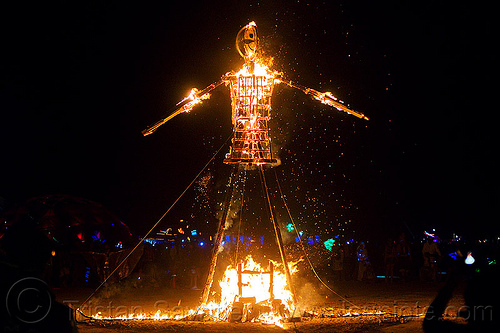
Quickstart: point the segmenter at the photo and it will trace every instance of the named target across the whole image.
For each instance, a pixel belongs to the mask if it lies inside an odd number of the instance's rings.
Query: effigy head
[[[238,33],[236,39],[236,47],[240,55],[247,61],[251,61],[255,60],[257,54],[258,46],[257,28],[255,22],[251,22],[243,27]]]

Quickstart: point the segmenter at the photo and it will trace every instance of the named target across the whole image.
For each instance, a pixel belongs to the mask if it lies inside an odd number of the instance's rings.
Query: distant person
[[[338,281],[342,280],[342,275],[344,260],[344,253],[343,248],[342,246],[338,246],[333,248],[333,252],[331,262],[332,263],[333,279]]]
[[[190,269],[190,283],[191,289],[196,290],[200,290],[198,286],[199,273],[197,267],[193,266]]]
[[[393,282],[394,272],[394,268],[396,261],[396,248],[395,243],[392,238],[389,238],[386,243],[384,250],[385,275],[385,282],[387,283],[389,281],[389,277],[391,283]]]
[[[428,237],[422,248],[422,252],[424,260],[422,271],[424,272],[421,274],[424,280],[428,280],[435,281],[437,280],[437,265],[438,261],[441,256],[441,252],[440,251],[436,240],[430,237]]]
[[[155,258],[156,254],[153,246],[148,244],[148,245],[144,247],[143,258],[144,256],[144,272],[146,277],[149,284],[156,288],[160,287],[159,281],[158,272],[157,274],[158,269],[156,265]]]
[[[412,260],[411,253],[411,249],[409,244],[406,240],[406,235],[404,232],[400,234],[396,248],[397,264],[400,275],[403,281],[407,281],[409,277],[410,269]]]
[[[369,273],[370,263],[368,255],[368,250],[367,250],[365,242],[361,241],[363,242],[360,242],[357,248],[356,253],[358,264],[358,270],[357,281],[361,281],[365,278],[370,278]]]
[[[201,255],[201,250],[197,244],[193,243],[189,243],[188,246],[186,256],[187,254],[189,265],[186,266],[189,267],[190,284],[190,288],[194,290],[199,290],[198,283],[200,278],[199,267],[199,263]]]
[[[350,280],[354,278],[353,275],[353,271],[355,270],[356,260],[354,252],[354,249],[352,244],[348,242],[346,242],[343,246],[343,254],[344,258],[343,265],[343,277],[341,277],[345,280]]]

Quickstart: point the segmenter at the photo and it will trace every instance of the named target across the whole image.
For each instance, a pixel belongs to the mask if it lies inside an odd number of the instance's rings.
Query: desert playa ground
[[[79,315],[77,329],[83,333],[134,332],[307,332],[422,332],[423,315],[443,284],[417,281],[385,283],[382,279],[368,282],[349,281],[336,283],[334,290],[335,294],[319,286],[308,284],[302,286],[301,291],[300,312],[314,314],[314,316],[303,317],[299,323],[284,323],[282,327],[257,323],[239,323],[204,321],[140,320],[91,321]],[[180,313],[196,307],[201,291],[188,289],[157,288],[150,286],[139,288],[114,286],[97,294],[81,308],[88,314],[95,314],[100,311],[102,315],[111,317],[121,314],[142,313],[154,313],[158,310]],[[76,308],[93,292],[88,289],[59,289],[55,291],[57,300]],[[462,293],[464,287],[459,287],[455,292],[447,310],[447,319],[463,323],[463,319],[456,316],[463,303]],[[361,314],[345,318],[345,313]],[[381,312],[385,314],[370,315]]]

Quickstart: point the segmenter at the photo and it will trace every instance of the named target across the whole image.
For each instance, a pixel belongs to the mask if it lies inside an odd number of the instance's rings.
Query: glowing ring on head
[[[236,48],[241,56],[247,61],[253,61],[257,54],[258,46],[257,27],[255,22],[251,22],[243,27],[238,33],[236,39]]]

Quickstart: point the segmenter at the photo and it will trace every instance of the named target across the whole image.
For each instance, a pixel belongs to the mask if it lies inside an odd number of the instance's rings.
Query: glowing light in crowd
[[[325,248],[329,251],[332,251],[333,245],[334,247],[335,240],[331,238],[327,240],[324,243]]]
[[[467,256],[465,260],[465,263],[468,265],[472,265],[475,261],[474,257],[472,256],[471,252],[468,252]]]

